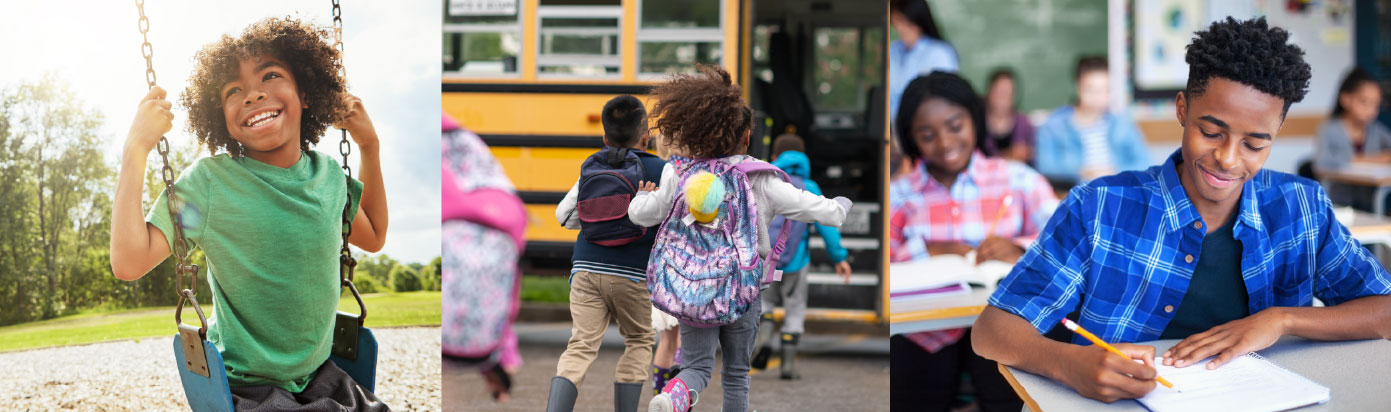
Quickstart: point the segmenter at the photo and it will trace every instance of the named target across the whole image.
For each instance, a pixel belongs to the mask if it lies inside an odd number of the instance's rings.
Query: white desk
[[[970,294],[945,297],[928,300],[890,300],[890,335],[967,327],[971,326],[984,308],[990,295],[994,291],[980,288],[973,288]]]
[[[1381,411],[1391,409],[1391,341],[1375,340],[1340,342],[1318,342],[1287,336],[1271,347],[1257,352],[1272,362],[1331,389],[1331,399],[1327,403],[1298,409],[1298,411]],[[1036,412],[1071,411],[1143,411],[1147,410],[1136,400],[1123,400],[1108,404],[1083,397],[1066,385],[1037,375],[1001,365],[1001,372],[1023,399],[1028,410]],[[1156,353],[1162,353],[1179,340],[1165,340],[1144,343],[1156,346]]]
[[[1334,182],[1345,184],[1375,187],[1375,193],[1373,197],[1373,210],[1376,216],[1385,216],[1385,202],[1388,194],[1391,194],[1391,165],[1385,165],[1361,163],[1355,163],[1341,169],[1316,171],[1322,183],[1327,188],[1329,183]]]

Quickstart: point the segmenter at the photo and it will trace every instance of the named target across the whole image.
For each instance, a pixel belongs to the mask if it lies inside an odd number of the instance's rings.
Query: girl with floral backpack
[[[780,278],[775,268],[787,238],[787,230],[772,235],[766,230],[773,216],[839,227],[845,219],[852,202],[842,197],[827,199],[789,185],[786,174],[774,166],[746,155],[753,118],[752,111],[743,101],[741,89],[732,83],[730,75],[720,67],[697,65],[697,73],[676,75],[651,90],[656,103],[651,114],[657,129],[681,155],[672,155],[661,176],[661,184],[643,181],[627,212],[632,223],[644,226],[661,225],[647,268],[648,287],[655,307],[674,316],[681,324],[681,342],[685,368],[649,402],[649,411],[684,412],[692,406],[711,378],[716,347],[723,349],[723,411],[747,411],[750,359],[754,348],[760,313],[759,293],[764,284]]]

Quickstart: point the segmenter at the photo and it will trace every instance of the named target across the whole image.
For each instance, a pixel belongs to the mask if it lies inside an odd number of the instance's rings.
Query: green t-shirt
[[[182,216],[185,235],[191,247],[203,248],[213,303],[207,335],[222,355],[230,385],[274,385],[298,394],[306,387],[316,370],[330,355],[334,318],[340,294],[338,256],[341,245],[341,221],[346,189],[340,164],[327,154],[311,150],[290,168],[280,168],[245,157],[233,158],[225,154],[198,160],[176,180],[177,193],[186,205]],[[166,193],[162,192],[145,219],[163,231],[173,251],[174,234],[168,211]],[[362,183],[352,179],[352,216],[356,214]]]

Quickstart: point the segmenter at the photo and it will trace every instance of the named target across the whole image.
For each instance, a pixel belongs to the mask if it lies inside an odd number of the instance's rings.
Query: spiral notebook
[[[1162,359],[1156,358],[1155,363],[1158,374],[1173,383],[1175,390],[1159,386],[1138,401],[1148,409],[1156,412],[1179,411],[1216,411],[1227,412],[1250,411],[1282,411],[1327,402],[1330,398],[1330,389],[1274,364],[1255,352],[1237,358],[1214,370],[1207,370],[1205,365],[1211,358],[1202,361],[1192,366],[1181,368],[1162,365]]]

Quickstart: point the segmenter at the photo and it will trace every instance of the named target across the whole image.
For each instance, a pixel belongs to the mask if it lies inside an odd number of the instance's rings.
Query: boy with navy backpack
[[[629,202],[637,194],[639,181],[658,181],[666,163],[658,157],[643,151],[649,140],[647,113],[642,101],[624,94],[608,101],[602,111],[605,147],[588,157],[581,166],[580,178],[557,207],[556,218],[565,227],[580,230],[572,255],[570,302],[572,336],[558,363],[557,376],[552,379],[547,407],[547,412],[572,410],[586,370],[595,358],[604,333],[611,319],[616,321],[625,340],[625,350],[617,365],[614,388],[615,411],[636,411],[655,339],[651,324],[650,295],[645,284],[648,259],[657,231],[633,224],[626,215]]]
[[[848,253],[840,243],[840,234],[838,228],[818,223],[806,223],[777,216],[772,219],[768,229],[770,233],[778,233],[785,224],[790,228],[784,252],[779,258],[777,269],[783,271],[782,279],[762,292],[762,320],[759,337],[760,346],[750,364],[755,369],[765,369],[772,352],[772,336],[778,332],[774,327],[774,309],[779,302],[786,309],[780,336],[781,379],[788,380],[801,378],[795,369],[796,348],[803,332],[807,301],[807,278],[810,256],[806,240],[809,236],[810,225],[815,225],[816,232],[823,238],[827,252],[835,267],[836,272],[848,282],[852,270],[846,260]],[[772,164],[785,172],[793,186],[818,196],[822,195],[820,188],[810,177],[810,166],[803,139],[791,133],[776,137],[773,143]]]

